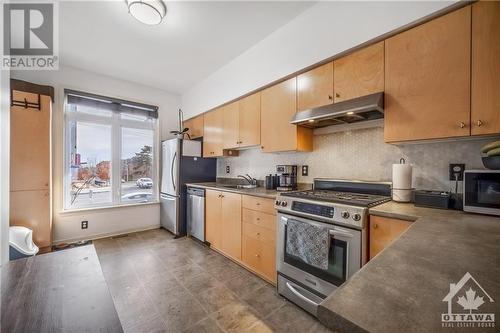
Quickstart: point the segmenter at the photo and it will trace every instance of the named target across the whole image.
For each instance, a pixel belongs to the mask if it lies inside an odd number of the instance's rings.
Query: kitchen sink
[[[246,185],[238,184],[228,184],[226,185],[220,185],[220,187],[235,189],[253,189],[258,187],[257,185],[251,184],[244,184]]]

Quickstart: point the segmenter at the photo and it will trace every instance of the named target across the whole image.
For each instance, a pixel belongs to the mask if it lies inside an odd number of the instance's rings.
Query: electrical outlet
[[[308,176],[308,165],[304,165],[300,168],[302,168],[302,176]]]
[[[455,181],[455,174],[459,175],[458,176],[458,181],[463,181],[463,177],[465,168],[465,164],[449,164],[449,180],[454,181]]]
[[[88,221],[81,221],[81,229],[87,229],[88,227]]]
[[[226,165],[226,174],[230,174],[230,166],[228,165]]]

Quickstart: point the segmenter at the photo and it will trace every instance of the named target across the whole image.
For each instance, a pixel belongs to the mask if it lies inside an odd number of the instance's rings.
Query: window
[[[155,201],[157,192],[156,144],[157,138],[157,107],[124,101],[70,90],[65,90],[65,148],[65,180],[64,185],[65,209],[106,206]]]

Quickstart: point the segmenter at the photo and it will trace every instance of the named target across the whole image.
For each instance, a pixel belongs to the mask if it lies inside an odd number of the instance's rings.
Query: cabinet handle
[[[477,123],[476,123],[478,127],[480,127],[484,124],[483,123],[481,120],[477,120]]]
[[[255,204],[258,206],[261,204],[258,202]]]
[[[333,96],[332,95],[328,95],[329,100],[333,100]]]
[[[226,196],[222,195],[221,194],[221,198],[224,198]]]
[[[260,218],[256,218],[257,221],[260,221]]]
[[[341,94],[337,93],[335,94],[338,99],[340,96],[340,95]]]
[[[378,227],[377,223],[376,225],[375,223],[373,226],[373,229],[377,229]]]
[[[260,255],[259,254],[255,254],[256,259],[257,258],[260,258]]]
[[[459,124],[460,128],[464,128],[466,126],[464,122],[460,122]]]
[[[259,236],[260,236],[260,232],[257,232],[256,235]]]
[[[264,149],[264,146],[261,146],[261,149]]]

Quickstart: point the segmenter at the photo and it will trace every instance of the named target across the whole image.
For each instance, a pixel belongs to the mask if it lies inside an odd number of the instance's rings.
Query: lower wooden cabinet
[[[369,255],[370,259],[371,259],[388,246],[406,230],[410,226],[412,222],[408,221],[391,218],[376,216],[370,216],[369,241]]]
[[[243,262],[253,270],[272,282],[275,283],[277,278],[276,273],[276,261],[275,247],[274,243],[260,241],[248,235],[243,235],[243,247],[242,251],[243,255]]]

